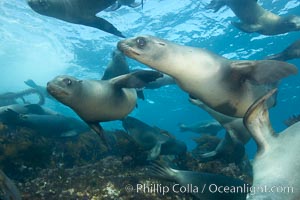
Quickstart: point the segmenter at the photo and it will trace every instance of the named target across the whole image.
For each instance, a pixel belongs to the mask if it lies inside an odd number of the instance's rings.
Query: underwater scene
[[[299,74],[300,60],[300,0],[294,0],[129,0],[0,0],[0,200],[55,200],[59,199],[74,200],[180,199],[221,200],[300,200],[300,84]]]

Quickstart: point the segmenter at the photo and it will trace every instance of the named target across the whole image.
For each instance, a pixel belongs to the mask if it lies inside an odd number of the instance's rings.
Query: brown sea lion
[[[212,0],[210,4],[206,7],[209,9],[213,9],[217,11],[222,7],[226,5],[231,8],[231,9],[235,14],[242,22],[231,22],[234,26],[243,31],[249,33],[256,32],[265,35],[274,35],[281,34],[293,31],[300,31],[300,16],[293,15],[285,16],[280,16],[273,13],[264,9],[258,3],[257,5],[257,0]]]
[[[27,0],[29,6],[36,12],[42,15],[56,18],[68,22],[93,27],[120,37],[124,37],[121,32],[116,29],[113,25],[104,19],[96,16],[96,14],[114,4],[116,0]]]
[[[145,35],[127,39],[118,42],[118,48],[128,56],[157,70],[169,75],[174,78],[178,86],[196,99],[198,99],[214,110],[223,114],[234,117],[243,117],[246,111],[255,100],[270,90],[269,85],[274,85],[278,80],[291,74],[296,74],[298,70],[294,65],[280,61],[270,60],[259,60],[255,61],[249,60],[230,60],[206,50],[198,48],[180,45],[152,36]]]
[[[294,42],[281,52],[277,54],[271,55],[265,58],[266,59],[279,60],[284,61],[293,59],[300,58],[300,40],[297,40]]]
[[[162,76],[159,72],[141,70],[135,72],[123,75],[107,80],[80,80],[71,76],[62,75],[55,78],[47,84],[47,89],[50,94],[59,101],[73,109],[98,135],[105,141],[102,127],[98,124],[101,122],[116,120],[126,117],[134,108],[136,106],[137,96],[135,88],[140,88],[145,86],[149,82],[153,81]]]

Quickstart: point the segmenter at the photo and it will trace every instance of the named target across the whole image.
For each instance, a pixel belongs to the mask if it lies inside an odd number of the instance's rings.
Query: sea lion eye
[[[70,86],[72,84],[72,80],[68,79],[70,78],[65,78],[64,80],[63,78],[63,82],[67,85]]]
[[[146,40],[143,38],[137,38],[136,41],[137,45],[139,48],[143,48],[146,44]]]

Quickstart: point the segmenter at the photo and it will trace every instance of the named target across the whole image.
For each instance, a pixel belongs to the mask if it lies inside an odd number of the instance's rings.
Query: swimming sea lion
[[[112,53],[112,59],[107,66],[101,80],[106,80],[122,75],[127,74],[131,71],[129,71],[129,67],[126,61],[125,55],[121,52],[119,50],[115,49]]]
[[[176,139],[163,131],[155,127],[152,127],[145,123],[133,117],[129,116],[122,120],[122,124],[124,128],[130,135],[137,144],[145,151],[149,151],[148,156],[148,160],[152,160],[156,159],[160,155],[183,155],[187,152],[187,147],[185,143]]]
[[[212,0],[210,4],[206,7],[209,9],[213,9],[217,11],[222,7],[226,5],[231,8],[231,9],[235,14],[242,22],[231,22],[234,26],[243,31],[249,33],[256,32],[265,35],[274,35],[281,34],[293,31],[300,31],[300,16],[293,15],[285,16],[279,16],[271,12],[266,10],[257,4],[257,0]]]
[[[300,159],[299,155],[300,149],[300,122],[297,122],[280,133],[276,134],[270,123],[268,110],[265,102],[272,94],[273,90],[257,101],[251,106],[245,115],[244,120],[245,125],[248,129],[257,145],[257,152],[253,161],[253,187],[257,190],[251,195],[249,195],[249,200],[263,199],[282,200],[282,199],[289,200],[295,200],[300,198],[300,191],[299,187],[300,183],[300,175],[299,171],[300,167]],[[263,187],[266,189],[258,189]]]
[[[143,7],[143,0],[140,1],[142,2],[135,2],[135,0],[117,0],[113,5],[106,9],[104,10],[107,11],[114,11],[118,9],[123,5],[128,6],[132,8],[138,7],[138,6],[142,5],[142,9]]]
[[[239,189],[239,193],[237,188],[244,188],[248,187],[248,184],[247,184],[241,180],[235,178],[217,174],[180,170],[174,169],[158,163],[157,162],[151,165],[150,171],[150,175],[166,180],[170,181],[175,182],[186,188],[189,187],[190,189],[190,193],[198,199],[201,200],[245,200],[248,193],[242,191]],[[230,188],[234,189],[235,192],[230,192]],[[221,190],[215,191],[214,187],[215,187]],[[222,188],[227,187],[227,192]]]
[[[14,183],[13,182],[13,181],[8,178],[2,170],[0,170],[0,191],[1,191],[0,195],[0,199],[5,200],[21,200],[21,195],[18,189]]]
[[[35,89],[40,92],[43,96],[53,100],[53,98],[47,91],[46,87],[41,85],[39,85],[31,79],[27,79],[29,80],[24,81],[25,84],[30,87],[34,89]]]
[[[126,39],[118,42],[118,48],[126,55],[147,65],[152,68],[156,69],[173,77],[180,88],[187,92],[192,96],[200,100],[214,110],[229,116],[238,117],[243,117],[245,113],[252,103],[259,97],[266,93],[269,89],[267,85],[273,84],[282,78],[297,73],[297,69],[294,65],[280,61],[270,60],[265,60],[251,61],[247,60],[241,61],[230,60],[206,50],[199,48],[179,45],[153,36],[138,36],[138,37]]]
[[[6,110],[6,119],[10,121],[10,125],[26,127],[30,128],[45,136],[54,137],[73,137],[85,132],[87,132],[91,129],[82,121],[72,117],[68,117],[61,115],[50,115],[28,114],[20,114],[10,109]]]
[[[99,123],[100,122],[110,121],[124,118],[133,110],[136,105],[137,97],[135,88],[140,88],[149,82],[153,81],[162,76],[159,72],[141,70],[135,72],[119,76],[109,80],[80,80],[71,76],[62,75],[55,78],[47,84],[47,90],[54,98],[73,109],[79,116],[83,120],[101,137],[104,142],[106,141],[104,137],[103,130]]]
[[[180,123],[179,126],[181,132],[190,131],[201,134],[209,134],[214,136],[218,134],[217,133],[223,129],[223,127],[216,121],[200,121],[202,122],[198,122],[188,125]]]
[[[25,96],[33,95],[37,95],[39,99],[38,103],[36,104],[43,105],[45,101],[45,97],[44,97],[43,93],[38,90],[34,88],[30,88],[30,89],[23,90],[18,92],[9,92],[1,94],[0,95],[0,106],[4,106],[14,104],[18,104],[17,99],[22,100],[22,101],[24,104],[28,104],[28,101],[26,101]]]
[[[279,60],[284,61],[293,59],[298,58],[300,58],[300,40],[297,40],[294,42],[281,52],[277,54],[266,57],[265,59]]]
[[[36,12],[43,15],[56,18],[67,22],[93,27],[120,37],[124,37],[121,32],[116,29],[113,25],[104,19],[96,16],[97,13],[107,8],[116,2],[113,0],[27,0],[29,6]]]

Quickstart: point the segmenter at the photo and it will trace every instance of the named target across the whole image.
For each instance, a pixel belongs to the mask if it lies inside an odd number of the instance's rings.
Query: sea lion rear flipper
[[[96,16],[93,16],[91,20],[90,18],[89,20],[86,24],[83,19],[83,22],[81,24],[88,26],[94,27],[106,32],[120,37],[125,38],[125,36],[111,24],[111,23],[104,19]]]
[[[251,33],[260,31],[263,28],[262,25],[258,24],[248,24],[240,22],[231,22],[231,24],[240,30],[247,33]]]
[[[232,73],[232,77],[235,78],[238,83],[239,83],[243,82],[241,81],[247,79],[257,84],[261,84],[274,83],[278,81],[282,78],[286,77],[291,74],[295,74],[299,71],[298,70],[294,65],[284,62],[273,60],[260,60],[256,61],[236,61],[231,63]]]
[[[224,6],[226,5],[226,1],[224,0],[212,0],[209,5],[206,6],[206,9],[213,9],[214,11],[215,12],[216,12]]]
[[[110,79],[110,81],[115,87],[122,88],[141,88],[145,86],[150,82],[154,81],[158,78],[162,77],[163,76],[160,72],[147,70],[139,70],[128,74],[122,75],[112,79]]]
[[[106,146],[108,150],[111,150],[111,148],[106,139],[105,135],[104,130],[100,124],[98,123],[94,123],[86,122],[90,127],[92,129],[98,134],[103,142]]]
[[[158,142],[149,152],[147,160],[155,160],[160,154],[161,150],[162,142]]]
[[[261,153],[269,147],[271,142],[274,137],[274,131],[270,123],[268,109],[265,102],[277,91],[277,89],[273,89],[261,98],[254,102],[250,107],[246,113],[243,120],[245,126],[249,131],[257,145],[258,149],[257,154]]]

